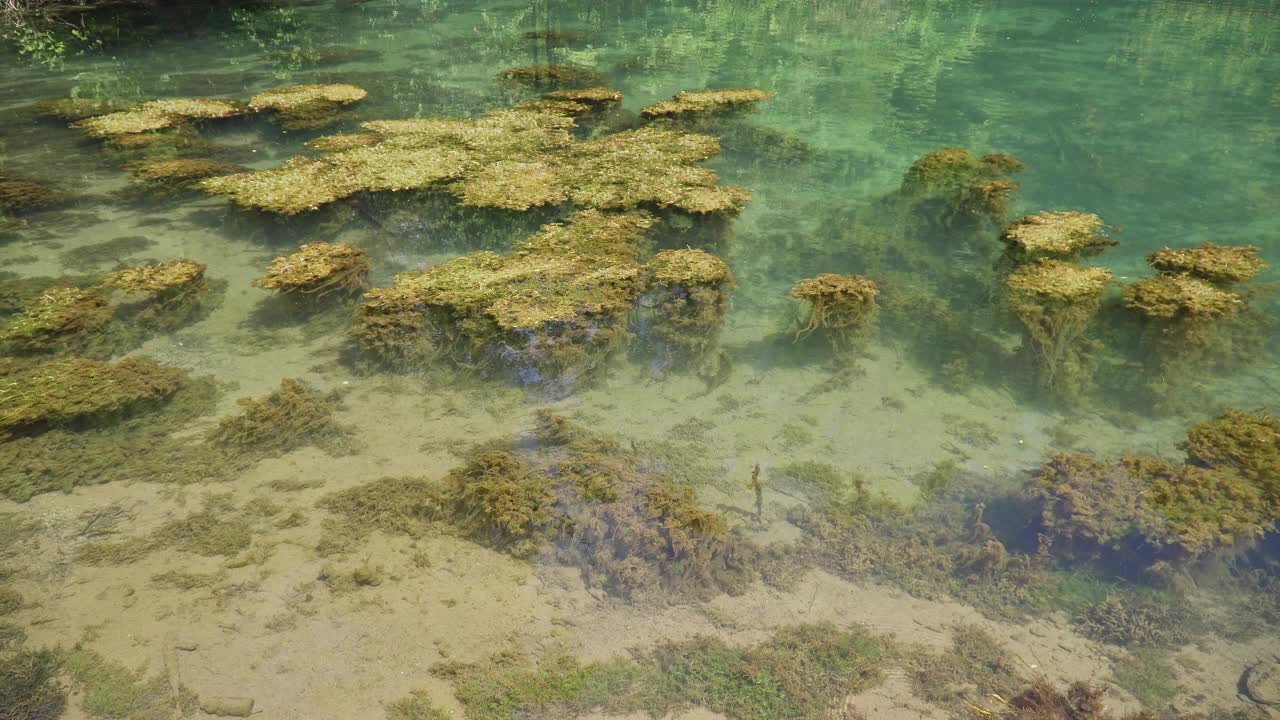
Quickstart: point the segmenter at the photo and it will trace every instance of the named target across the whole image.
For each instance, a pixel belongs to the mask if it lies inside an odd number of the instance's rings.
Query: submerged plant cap
[[[152,101],[132,109],[84,119],[73,124],[74,128],[82,129],[91,136],[105,138],[113,136],[142,133],[163,129],[190,119],[205,119],[226,118],[246,114],[245,105],[233,100],[205,98],[184,98]]]
[[[367,91],[355,85],[338,83],[340,84],[313,84],[282,87],[254,95],[249,101],[249,108],[255,111],[268,110],[284,112],[301,109],[318,101],[341,105],[345,105],[357,102],[367,97]]]
[[[259,287],[281,290],[303,289],[323,286],[335,280],[337,276],[352,276],[353,282],[362,283],[370,267],[370,263],[363,249],[345,242],[333,243],[317,242],[302,245],[294,254],[274,259],[263,277],[254,280],[253,284]]]
[[[944,190],[954,190],[971,183],[1005,178],[1026,168],[1017,158],[1007,154],[991,154],[979,157],[964,148],[946,147],[928,153],[915,161],[905,174],[903,184],[904,188],[929,191]]]
[[[38,210],[59,204],[67,200],[67,195],[46,185],[33,181],[0,176],[0,212],[20,213]]]
[[[129,358],[113,363],[76,358],[47,363],[0,380],[0,430],[8,430],[34,424],[56,422],[118,409],[136,402],[168,396],[180,388],[185,378],[183,370],[166,367],[147,359]]]
[[[1197,248],[1174,249],[1166,247],[1146,255],[1149,265],[1161,271],[1171,273],[1185,273],[1211,281],[1223,283],[1236,283],[1248,280],[1269,266],[1258,256],[1259,248],[1255,246],[1224,246],[1205,241]]]
[[[570,64],[542,64],[509,68],[499,73],[497,77],[501,80],[515,82],[534,87],[558,86],[589,87],[604,86],[607,82],[607,77],[602,73],[590,67]]]
[[[545,93],[542,97],[547,100],[560,101],[568,101],[591,105],[600,105],[619,102],[624,97],[621,92],[607,87],[597,86],[588,88],[557,90]]]
[[[1047,255],[1067,258],[1099,252],[1117,244],[1106,235],[1107,227],[1098,215],[1071,211],[1044,211],[1037,214],[1025,216],[1008,227],[1001,236],[1002,241],[1027,255]]]
[[[653,257],[648,266],[653,275],[654,283],[662,285],[678,285],[686,287],[726,285],[732,288],[734,281],[730,269],[719,257],[699,249],[680,249],[659,252]]]
[[[609,213],[597,210],[585,210],[574,214],[566,223],[552,223],[545,225],[514,248],[516,252],[554,256],[566,255],[636,261],[648,250],[648,242],[644,232],[658,221],[646,212]]]
[[[514,106],[512,110],[544,112],[563,115],[567,117],[576,117],[590,112],[592,108],[588,104],[567,100],[548,100],[544,99],[525,102]]]
[[[205,178],[231,174],[248,170],[238,164],[207,158],[161,158],[135,161],[126,164],[124,167],[148,182],[176,181],[192,181]]]
[[[1099,298],[1113,274],[1108,270],[1096,267],[1086,268],[1071,263],[1050,259],[1043,260],[1022,266],[1009,275],[1005,282],[1013,293],[1040,299],[1072,303]]]
[[[94,290],[71,287],[57,287],[44,290],[37,299],[7,325],[0,334],[0,342],[35,340],[61,334],[94,328],[106,322],[110,314],[107,308],[107,299]]]
[[[772,93],[753,88],[692,91],[678,92],[670,101],[664,101],[642,108],[641,115],[648,118],[677,116],[692,113],[716,113],[739,109],[772,98]]]
[[[1148,317],[1169,319],[1181,316],[1189,316],[1209,318],[1225,316],[1234,313],[1243,306],[1243,298],[1236,293],[1221,289],[1206,280],[1183,274],[1179,275],[1162,275],[1141,280],[1126,288],[1123,298],[1126,306]]]
[[[108,274],[103,281],[102,286],[132,292],[158,292],[163,290],[195,284],[203,279],[206,266],[187,259],[181,259],[168,262],[131,267]]]
[[[826,273],[811,279],[802,280],[790,289],[789,294],[794,298],[806,300],[821,299],[833,304],[848,302],[867,303],[873,302],[880,292],[872,280],[863,276]]]

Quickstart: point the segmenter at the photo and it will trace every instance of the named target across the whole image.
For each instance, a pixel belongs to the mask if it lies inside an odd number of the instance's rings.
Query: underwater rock
[[[1041,258],[1072,260],[1102,252],[1118,244],[1107,235],[1109,228],[1097,215],[1070,211],[1045,211],[1032,215],[1028,215],[1008,226],[1000,237],[1009,249],[1009,253],[1016,261],[1023,262]]]
[[[353,293],[365,289],[371,264],[363,249],[344,242],[332,243],[305,243],[293,254],[273,260],[264,276],[253,281],[255,286],[278,291],[284,293],[293,292],[323,295],[330,292]]]
[[[1221,285],[1227,285],[1245,282],[1269,266],[1258,257],[1259,248],[1255,246],[1222,246],[1206,241],[1197,248],[1172,249],[1167,247],[1146,255],[1147,262],[1154,268],[1168,274],[1186,274]]]
[[[274,120],[285,130],[305,130],[325,127],[338,121],[344,108],[367,97],[367,91],[354,85],[339,83],[289,86],[275,89],[254,95],[248,102],[248,108],[255,112],[270,110],[275,112]]]
[[[1047,259],[1021,266],[1006,278],[1010,306],[1024,326],[1039,363],[1042,385],[1066,398],[1078,397],[1087,386],[1093,366],[1091,356],[1093,347],[1084,338],[1085,331],[1101,305],[1103,294],[1112,276],[1109,271],[1101,268],[1085,268],[1066,262]]]
[[[689,114],[709,114],[741,110],[773,97],[772,93],[753,88],[729,89],[679,92],[670,100],[641,108],[641,115],[646,118],[671,117]]]
[[[70,198],[66,194],[40,183],[33,181],[0,176],[0,214],[20,214],[42,210],[63,204]]]
[[[796,335],[797,341],[821,330],[837,352],[843,353],[854,349],[858,341],[873,329],[877,310],[876,297],[880,294],[875,282],[861,276],[826,273],[797,283],[788,293],[793,297],[808,303],[808,313]]]
[[[535,88],[578,88],[602,86],[607,85],[608,79],[603,73],[590,67],[568,64],[542,64],[509,68],[500,72],[497,76],[499,80],[512,82]]]
[[[77,358],[46,363],[0,380],[0,432],[26,431],[104,415],[133,410],[151,401],[162,400],[177,391],[186,380],[185,372],[143,358],[129,358],[113,363]]]
[[[660,251],[648,264],[652,289],[647,293],[644,305],[652,308],[651,339],[657,350],[673,367],[693,369],[717,349],[719,337],[729,305],[729,292],[734,286],[734,279],[727,265],[717,257],[700,249]]]
[[[131,109],[84,119],[73,123],[72,127],[82,130],[94,138],[109,138],[115,136],[147,133],[167,128],[193,120],[229,118],[245,114],[248,110],[243,104],[233,100],[202,98],[187,98],[151,101]]]

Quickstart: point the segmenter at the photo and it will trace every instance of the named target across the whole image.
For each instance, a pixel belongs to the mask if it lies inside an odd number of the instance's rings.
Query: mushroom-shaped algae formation
[[[734,286],[733,277],[727,265],[715,255],[696,249],[660,251],[648,264],[651,275],[652,289],[649,293],[654,314],[651,327],[652,336],[660,352],[676,367],[693,368],[715,350],[729,305],[729,292]]]
[[[1187,274],[1223,286],[1246,282],[1269,266],[1258,257],[1259,248],[1255,246],[1225,246],[1206,241],[1196,248],[1175,249],[1166,247],[1146,255],[1149,265],[1164,273],[1175,274]]]
[[[1033,215],[1026,216],[1008,226],[1001,236],[1001,240],[1008,246],[1007,257],[1015,264],[1042,258],[1052,258],[1062,260],[1073,260],[1084,256],[1097,254],[1118,244],[1108,236],[1109,227],[1096,215],[1071,211],[1044,211]]]
[[[208,292],[208,284],[205,275],[206,266],[189,260],[180,259],[172,261],[132,267],[110,273],[103,279],[103,287],[114,289],[133,294],[143,294],[148,296],[130,309],[136,321],[143,326],[158,329],[171,329],[180,326],[200,312]]]
[[[109,322],[113,313],[106,297],[96,290],[67,287],[46,289],[0,332],[0,346],[11,352],[22,354],[78,350],[87,344],[90,336]]]
[[[178,390],[186,379],[183,371],[140,358],[128,358],[115,363],[75,358],[50,362],[0,380],[0,432],[25,432],[54,425],[127,410],[145,402],[163,399]]]
[[[233,100],[205,98],[183,98],[152,101],[127,110],[86,118],[75,123],[71,126],[83,130],[92,137],[101,138],[148,133],[196,120],[220,119],[234,117],[246,114],[247,110],[243,104]]]
[[[354,85],[338,83],[290,86],[278,88],[254,95],[247,105],[255,112],[270,110],[275,112],[274,120],[285,130],[307,130],[325,127],[338,121],[344,108],[367,97],[367,91]]]
[[[498,79],[537,88],[581,88],[605,86],[608,81],[606,76],[598,70],[585,66],[569,64],[543,64],[509,68],[498,73]]]
[[[855,349],[856,343],[873,329],[878,309],[876,301],[879,291],[875,283],[866,277],[855,275],[844,275],[827,273],[798,283],[788,291],[791,296],[808,303],[808,313],[796,335],[797,340],[819,331],[827,337],[836,351],[842,353]]]
[[[1101,268],[1084,268],[1068,262],[1047,259],[1021,266],[1006,278],[1010,306],[1024,326],[1038,361],[1042,383],[1048,389],[1068,397],[1076,395],[1086,388],[1092,367],[1091,356],[1092,344],[1085,339],[1085,331],[1099,309],[1105,289],[1112,276],[1110,272]]]
[[[324,295],[331,292],[346,294],[358,292],[366,288],[371,263],[363,249],[345,242],[331,243],[317,242],[302,245],[294,254],[274,259],[263,277],[254,280],[254,286],[276,290],[282,293],[296,292],[307,295]]]
[[[758,102],[772,98],[772,94],[755,88],[730,89],[694,91],[683,91],[678,93],[670,100],[661,102],[642,108],[641,115],[646,118],[675,117],[691,114],[713,114],[739,110],[754,106]]]

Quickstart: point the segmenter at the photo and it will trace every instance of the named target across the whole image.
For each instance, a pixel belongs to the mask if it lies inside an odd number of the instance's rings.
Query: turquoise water
[[[1279,401],[1271,270],[1250,282],[1243,325],[1230,330],[1232,354],[1158,381],[1157,345],[1121,302],[1122,286],[1154,274],[1143,256],[1167,246],[1252,245],[1271,266],[1280,262],[1280,5],[1276,3],[678,2],[371,2],[284,4],[98,19],[89,31],[103,46],[7,55],[0,91],[0,176],[45,182],[72,196],[66,204],[0,219],[1,322],[12,324],[35,286],[95,286],[102,273],[152,260],[191,259],[206,266],[213,303],[194,317],[94,357],[147,356],[210,383],[150,426],[144,413],[14,432],[0,484],[6,587],[23,599],[0,620],[25,632],[27,647],[82,648],[59,671],[73,689],[67,717],[149,717],[188,712],[177,686],[203,697],[251,695],[266,718],[384,718],[391,703],[421,689],[452,717],[840,717],[941,717],[1003,712],[1031,678],[1099,683],[1114,710],[1262,712],[1268,691],[1236,692],[1277,647],[1275,516],[1254,518],[1258,533],[1189,559],[1135,530],[1095,549],[1037,545],[1045,521],[1033,476],[1050,452],[1149,455],[1181,466],[1186,429],[1233,407],[1263,413]],[[636,340],[587,383],[546,382],[540,374],[444,359],[389,369],[349,340],[357,300],[295,305],[253,285],[271,260],[311,241],[347,241],[368,250],[372,286],[480,249],[505,252],[543,223],[567,218],[568,206],[517,212],[458,208],[444,193],[364,193],[325,210],[286,218],[238,209],[219,196],[141,188],[121,165],[136,157],[29,111],[35,101],[69,97],[136,103],[170,97],[248,97],[276,86],[349,82],[369,91],[333,128],[288,132],[260,117],[200,124],[201,145],[179,151],[265,170],[305,151],[302,142],[381,119],[473,117],[538,98],[539,91],[496,79],[504,68],[549,62],[591,67],[624,96],[620,111],[581,120],[580,140],[642,125],[638,110],[682,90],[757,87],[772,99],[697,128],[722,139],[722,153],[704,164],[753,197],[722,226],[666,212],[652,234],[663,248],[695,243],[723,257],[737,280],[716,351],[682,371],[649,353],[645,310],[629,317]],[[564,449],[535,432],[534,409],[548,409],[610,439],[600,446],[644,486],[658,476],[686,489],[736,541],[782,553],[788,574],[761,560],[742,583],[706,582],[673,545],[647,556],[627,534],[668,521],[657,514],[604,534],[655,567],[660,592],[637,593],[578,549],[588,500],[560,498],[577,530],[519,550],[420,498],[392,496],[387,507],[347,517],[328,498],[389,476],[435,483],[497,443],[557,479]],[[1064,395],[1043,389],[1022,327],[1004,302],[998,225],[955,221],[942,201],[905,201],[899,190],[914,160],[945,146],[1013,155],[1024,163],[1008,219],[1049,209],[1097,213],[1120,244],[1082,262],[1115,275],[1087,337],[1098,339],[1084,385]],[[740,648],[783,648],[786,629],[815,622],[887,638],[874,678],[848,659],[831,687],[805,677],[808,705],[778,676],[794,656],[744,660],[753,670],[691,667],[708,656],[675,644],[702,636]],[[287,426],[265,433],[280,443],[217,456],[211,434],[243,397],[265,397],[291,377],[342,397],[334,416],[342,429],[291,442]],[[851,359],[795,337],[804,309],[787,290],[819,273],[864,274],[881,286],[879,324]],[[507,673],[626,658],[663,667],[675,700],[591,666],[583,689],[522,697]],[[123,716],[95,701],[84,650],[156,680]],[[978,654],[949,649],[957,628],[978,628],[1005,647],[998,673]],[[204,546],[183,518],[235,527]],[[3,377],[28,379],[30,356],[8,348]],[[953,676],[902,649],[914,644],[958,664]],[[1129,487],[1113,478],[1091,489],[1104,509]],[[344,62],[312,63],[317,49],[355,49]],[[110,561],[94,560],[103,542],[133,542]],[[540,30],[575,34],[564,46],[524,36]],[[720,673],[731,678],[711,691],[689,679]],[[118,238],[136,238],[87,256],[75,251]],[[1249,482],[1275,484],[1273,464]]]

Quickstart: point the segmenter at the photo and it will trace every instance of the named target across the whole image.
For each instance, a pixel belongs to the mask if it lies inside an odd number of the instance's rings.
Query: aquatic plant
[[[185,98],[150,101],[130,109],[83,119],[71,124],[94,138],[111,138],[117,136],[150,133],[196,120],[229,118],[245,114],[248,110],[244,105],[234,100],[202,98]]]
[[[858,341],[872,331],[877,311],[876,297],[880,294],[875,282],[861,276],[826,273],[797,283],[788,293],[793,297],[808,303],[808,313],[796,335],[797,341],[821,330],[837,352],[845,353],[855,349]]]
[[[157,158],[133,161],[125,164],[125,168],[149,185],[154,186],[189,188],[195,186],[196,181],[206,178],[232,174],[245,171],[243,166],[233,163],[207,158]]]
[[[701,250],[688,249],[662,251],[655,255],[648,264],[651,280],[651,287],[643,304],[652,309],[651,332],[657,351],[677,367],[694,367],[717,349],[719,337],[729,305],[729,292],[734,286],[733,277],[727,265],[717,257]]]
[[[55,720],[62,716],[66,704],[67,692],[58,679],[63,663],[58,653],[52,650],[31,650],[21,649],[10,655],[0,655],[0,720]]]
[[[248,102],[249,109],[255,112],[274,111],[273,120],[286,130],[307,130],[325,127],[338,121],[344,108],[367,97],[367,91],[352,84],[318,84],[281,87],[254,95]]]
[[[450,715],[433,703],[425,692],[415,691],[408,696],[388,705],[386,713],[386,720],[450,720]]]
[[[141,672],[135,671],[80,645],[65,653],[63,668],[69,678],[71,686],[78,693],[80,709],[93,720],[170,720],[191,714],[197,707],[196,696],[183,685],[171,686],[169,677],[163,673],[147,677]]]
[[[595,106],[606,105],[620,102],[623,96],[621,92],[608,87],[596,86],[582,88],[557,90],[544,93],[543,98],[548,100],[559,101],[567,101]]]
[[[515,105],[511,109],[518,111],[541,112],[562,115],[566,117],[578,117],[591,111],[592,107],[586,104],[567,100],[554,100],[542,99],[529,101]]]
[[[53,361],[0,379],[0,432],[24,432],[103,416],[135,411],[171,395],[184,383],[186,376],[183,371],[167,367],[143,358],[129,358],[113,363],[78,358]]]
[[[1259,248],[1255,246],[1224,246],[1205,241],[1197,248],[1187,248],[1175,249],[1167,247],[1147,254],[1146,259],[1153,268],[1168,274],[1186,274],[1224,286],[1245,282],[1269,266],[1258,257]]]
[[[1016,264],[1043,258],[1051,258],[1061,260],[1074,260],[1084,256],[1097,254],[1119,243],[1108,236],[1109,227],[1097,215],[1070,211],[1044,211],[1026,216],[1005,228],[1000,239],[1008,246],[1007,257]]]
[[[720,113],[740,110],[772,97],[772,93],[753,88],[730,89],[679,92],[670,100],[661,102],[642,108],[640,112],[644,118],[672,117],[690,114],[699,114]]]
[[[42,210],[61,205],[69,199],[67,195],[47,185],[29,180],[0,176],[0,214],[20,214]]]
[[[940,655],[915,652],[909,656],[908,671],[912,686],[918,696],[937,704],[951,704],[962,698],[966,687],[976,687],[981,697],[1010,695],[1023,681],[1013,663],[1009,650],[986,630],[975,624],[958,624],[953,628],[950,647]]]
[[[994,224],[1003,225],[1007,213],[1010,197],[1018,186],[1008,178],[1024,169],[1024,164],[1009,154],[991,154],[980,157],[963,148],[949,147],[930,152],[915,161],[905,174],[899,192],[904,197],[914,202],[931,199],[939,200],[945,206],[940,218],[949,225],[961,220],[970,221],[986,219]]]
[[[608,79],[602,72],[586,66],[567,64],[542,64],[509,68],[499,73],[497,79],[536,88],[584,88],[608,85]]]
[[[224,448],[268,456],[276,456],[305,445],[315,445],[336,454],[342,451],[352,432],[334,420],[333,414],[342,407],[338,393],[322,394],[297,379],[283,379],[279,388],[263,399],[241,398],[238,402],[241,414],[223,418],[209,436],[211,442]]]
[[[1003,705],[985,708],[979,714],[1005,720],[1110,720],[1114,715],[1107,713],[1103,687],[1082,681],[1071,682],[1064,692],[1045,676],[1040,675],[1033,679],[1027,687],[1007,701],[997,698]],[[1125,714],[1122,720],[1150,720],[1153,716],[1145,712]]]
[[[0,345],[21,353],[41,353],[73,349],[88,344],[90,335],[102,328],[110,320],[112,313],[107,298],[97,291],[70,287],[58,287],[45,290],[0,332]]]
[[[117,315],[127,317],[138,326],[154,330],[169,330],[178,328],[201,314],[205,308],[210,289],[205,276],[206,266],[187,259],[180,259],[167,262],[130,267],[107,274],[102,280],[102,287],[147,296],[142,301],[117,310]]]
[[[264,276],[254,280],[253,285],[284,293],[295,292],[302,294],[322,296],[331,292],[342,294],[354,293],[366,289],[368,275],[371,265],[364,250],[345,242],[332,243],[319,242],[305,244],[292,254],[274,259],[269,266]]]
[[[1113,673],[1116,684],[1133,694],[1145,706],[1151,708],[1166,707],[1170,701],[1179,694],[1178,676],[1168,661],[1170,653],[1166,650],[1149,648],[1144,648],[1131,653],[1118,660],[1113,667]]]
[[[1087,327],[1097,313],[1105,290],[1112,276],[1110,272],[1101,268],[1083,268],[1070,263],[1054,260],[1042,260],[1021,266],[1006,277],[1009,305],[1026,329],[1029,343],[1035,350],[1043,386],[1064,398],[1079,398],[1087,386],[1093,365],[1091,356],[1094,345],[1084,338]]]
[[[1272,507],[1271,514],[1280,519],[1280,423],[1265,410],[1250,412],[1229,408],[1223,414],[1213,419],[1196,424],[1187,431],[1187,441],[1180,446],[1187,453],[1187,462],[1199,467],[1230,469],[1253,483]]]

